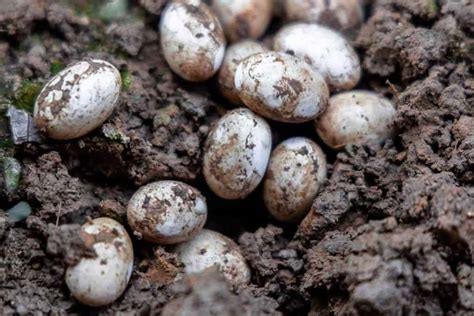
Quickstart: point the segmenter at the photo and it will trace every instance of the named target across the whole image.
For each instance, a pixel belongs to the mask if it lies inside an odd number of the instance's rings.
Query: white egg
[[[300,58],[313,66],[325,79],[331,90],[348,90],[356,86],[360,79],[361,73],[361,68],[359,58],[357,54],[350,44],[338,33],[320,25],[300,23],[283,27],[276,35],[274,39],[274,49],[277,51],[282,51]]]
[[[91,258],[83,258],[76,265],[68,267],[66,274],[66,283],[73,296],[83,304],[91,306],[102,306],[110,304],[120,297],[127,285],[132,272],[134,256],[132,243],[124,227],[113,219],[103,217],[97,218],[83,225],[81,229],[81,235],[86,245],[93,248],[98,256]]]
[[[184,183],[177,181],[158,181],[146,185],[140,188],[132,197],[129,202],[127,209],[127,214],[128,222],[131,228],[142,236],[146,240],[165,245],[178,243],[189,239],[200,231],[204,225],[207,217],[207,207],[205,198],[197,189]]]
[[[221,22],[226,36],[232,43],[242,39],[256,39],[264,33],[272,17],[272,0],[211,0],[211,8],[216,14]]]
[[[235,73],[234,83],[244,104],[257,113],[271,119],[284,122],[297,123],[312,120],[325,110],[328,104],[329,90],[322,76],[307,63],[293,56],[279,52],[265,52],[249,56],[240,62]]]
[[[296,222],[300,220],[307,214],[320,187],[326,178],[327,170],[325,155],[319,146],[309,139],[302,137],[295,137],[286,140],[277,146],[273,151],[271,155],[269,164],[263,184],[263,196],[265,204],[270,213],[279,221],[288,222]]]
[[[349,30],[358,27],[363,21],[363,10],[362,6],[358,0],[284,0],[284,9],[287,19],[291,21],[297,21],[313,23],[319,23],[328,26],[337,30]]]
[[[177,246],[175,251],[185,266],[185,273],[189,274],[198,273],[203,271],[210,267],[217,266],[219,270],[229,282],[230,284],[237,285],[247,284],[250,280],[251,275],[250,270],[244,258],[241,253],[238,245],[230,239],[214,231],[203,229],[200,233],[190,240]]]
[[[394,136],[395,130],[394,122],[396,114],[396,111],[393,105],[388,99],[377,96],[376,94],[368,91],[350,91],[335,95],[330,98],[328,109],[320,116],[316,123],[316,130],[321,139],[329,146],[335,149],[339,149],[348,144],[356,144],[379,143]]]
[[[268,162],[271,150],[271,131],[267,121],[247,109],[240,108],[229,112],[218,120],[209,134],[205,145],[203,161],[203,172],[207,183],[214,193],[225,199],[243,199],[256,188],[263,178]]]
[[[181,77],[187,80],[197,82],[206,80],[213,76],[218,70],[224,57],[226,43],[223,31],[219,21],[206,4],[198,0],[174,0],[169,3],[161,15],[160,27],[161,45],[164,56],[168,64],[173,71]]]
[[[37,98],[34,108],[34,121],[37,128],[48,136],[54,139],[66,140],[80,137],[100,126],[112,113],[118,102],[121,86],[121,77],[119,71],[111,64],[105,61],[96,59],[86,59],[69,66],[53,77],[43,88]]]
[[[261,44],[251,40],[245,40],[231,45],[227,48],[224,60],[218,74],[218,82],[219,88],[223,96],[227,98],[233,105],[241,105],[243,104],[238,95],[238,91],[235,89],[234,82],[235,71],[241,60],[253,54],[267,51]]]

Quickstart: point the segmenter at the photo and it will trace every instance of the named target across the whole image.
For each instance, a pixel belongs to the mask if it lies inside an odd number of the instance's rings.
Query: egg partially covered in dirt
[[[267,51],[261,44],[251,40],[245,40],[231,45],[227,48],[224,60],[218,74],[218,83],[220,91],[224,97],[226,97],[233,105],[241,105],[243,104],[234,85],[234,78],[236,69],[240,61],[253,54]]]
[[[232,285],[240,285],[247,284],[250,280],[251,275],[250,270],[236,243],[222,234],[210,230],[204,229],[190,240],[177,246],[175,251],[185,266],[185,273],[190,274],[199,273],[210,267],[217,266],[219,270]]]
[[[272,0],[211,0],[211,8],[216,14],[221,22],[226,36],[232,43],[242,39],[256,39],[264,33],[272,17]]]
[[[263,185],[263,196],[265,204],[269,212],[278,220],[284,222],[296,222],[302,219],[306,214],[310,208],[316,196],[321,185],[326,178],[327,170],[326,159],[324,154],[320,147],[310,139],[302,137],[295,137],[286,140],[277,146],[272,152]]]
[[[263,178],[268,162],[271,150],[272,139],[270,127],[265,120],[247,109],[239,108],[229,112],[217,121],[210,132],[205,144],[203,162],[203,172],[207,183],[214,193],[225,199],[243,199],[256,188]]]
[[[177,181],[158,181],[146,185],[140,188],[132,197],[129,202],[127,209],[127,217],[130,227],[139,234],[146,240],[164,245],[182,242],[189,239],[199,232],[204,225],[207,217],[207,207],[205,198],[197,189],[184,183]]]
[[[361,24],[363,20],[363,10],[362,6],[358,0],[284,0],[284,9],[287,19],[291,21],[299,21],[311,23],[317,23],[325,25],[337,30],[349,30],[355,28]]]
[[[160,26],[161,46],[165,59],[172,70],[181,77],[187,80],[197,82],[206,80],[213,76],[218,70],[224,58],[225,48],[226,43],[223,31],[219,21],[206,4],[199,0],[175,0],[170,2],[162,13],[161,17]]]
[[[396,111],[393,105],[388,99],[378,96],[374,93],[367,91],[351,91],[335,95],[330,98],[328,109],[323,113],[316,123],[316,130],[321,139],[329,146],[335,149],[340,149],[349,144],[358,144],[379,143],[394,136],[395,132],[394,119],[395,121]]]
[[[239,94],[240,99],[251,109],[261,115],[274,120],[292,123],[299,123],[314,119],[327,107],[329,92],[327,85],[322,76],[312,67],[302,60],[293,56],[279,52],[265,52],[252,55],[241,61],[236,69],[234,81],[235,87]]]
[[[274,39],[274,49],[277,51],[282,51],[300,58],[313,66],[325,79],[331,90],[348,90],[356,86],[360,79],[361,75],[361,68],[359,58],[355,51],[342,35],[328,28],[314,24],[299,23],[283,27],[276,35]]]
[[[67,140],[81,137],[101,125],[112,113],[118,102],[121,86],[121,77],[119,71],[111,64],[105,61],[96,59],[87,59],[70,65],[52,78],[42,89],[36,100],[34,108],[34,121],[37,128],[52,139]]]
[[[91,247],[95,252],[97,256],[92,258],[83,258],[75,265],[68,267],[66,274],[66,283],[73,296],[83,304],[91,306],[102,306],[110,304],[116,300],[124,291],[132,274],[134,256],[132,243],[124,227],[113,219],[103,217],[97,218],[83,225],[81,229],[81,235],[87,247]]]

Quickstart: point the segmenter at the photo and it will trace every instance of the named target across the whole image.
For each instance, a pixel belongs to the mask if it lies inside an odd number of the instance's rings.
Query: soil
[[[306,218],[298,225],[283,225],[273,220],[264,209],[259,189],[243,201],[221,201],[205,185],[201,172],[203,143],[213,122],[230,108],[216,91],[215,80],[202,84],[190,84],[174,76],[162,57],[157,29],[159,16],[166,0],[131,1],[128,14],[116,20],[101,17],[94,1],[0,0],[0,156],[15,157],[22,165],[20,185],[16,191],[4,190],[6,178],[0,177],[0,208],[7,210],[20,201],[27,201],[34,211],[25,221],[12,222],[4,212],[0,212],[0,236],[2,259],[2,296],[0,302],[3,315],[55,314],[148,315],[297,315],[474,315],[474,89],[474,5],[471,1],[399,0],[366,1],[366,20],[353,41],[363,64],[363,77],[358,88],[372,90],[390,98],[396,103],[398,136],[381,147],[351,146],[337,153],[324,146],[330,166],[328,178]],[[208,198],[209,218],[206,227],[220,232],[237,241],[252,270],[251,284],[241,288],[231,288],[215,270],[180,279],[181,263],[169,250],[134,238],[135,262],[132,278],[124,295],[112,305],[98,309],[84,307],[71,296],[64,282],[65,267],[85,257],[96,255],[79,237],[79,228],[89,217],[108,216],[126,224],[125,209],[129,198],[139,186],[157,179],[179,179],[197,187]],[[10,103],[29,111],[39,88],[55,73],[68,64],[86,57],[103,58],[118,67],[124,83],[119,107],[101,128],[77,140],[62,142],[46,140],[16,145],[9,141],[8,121],[3,114]],[[289,136],[308,136],[321,144],[311,124],[292,125],[272,123],[275,145]],[[267,42],[281,22],[276,18],[265,37]]]

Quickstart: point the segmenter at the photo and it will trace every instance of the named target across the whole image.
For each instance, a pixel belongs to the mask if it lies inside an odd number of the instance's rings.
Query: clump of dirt
[[[254,298],[250,293],[243,291],[238,295],[234,294],[230,291],[229,286],[222,275],[221,276],[215,268],[211,268],[198,275],[186,277],[186,279],[173,286],[173,291],[176,297],[166,305],[161,314],[165,316],[190,315],[281,315],[275,310],[277,303],[267,298]]]
[[[398,136],[381,147],[349,146],[337,153],[325,147],[329,165],[329,176],[304,220],[296,226],[278,224],[266,214],[258,191],[242,202],[226,203],[210,193],[200,175],[203,145],[212,123],[226,111],[213,83],[187,84],[173,74],[162,57],[157,25],[165,0],[141,0],[129,4],[129,14],[119,19],[103,20],[88,5],[95,1],[0,1],[0,156],[14,156],[22,165],[20,187],[14,192],[0,194],[0,208],[7,210],[19,201],[28,201],[34,212],[26,221],[12,223],[4,212],[0,212],[1,252],[5,267],[3,311],[6,315],[42,313],[67,314],[95,313],[109,315],[124,313],[147,315],[221,314],[230,315],[253,314],[367,315],[434,314],[469,315],[474,313],[474,131],[474,94],[473,61],[474,5],[467,1],[401,0],[366,1],[366,20],[354,41],[363,65],[363,77],[358,88],[370,89],[391,98],[396,103]],[[179,281],[183,266],[171,251],[134,238],[135,262],[129,286],[121,298],[109,306],[98,309],[84,307],[71,296],[64,282],[64,269],[82,258],[96,255],[80,238],[79,227],[90,217],[109,216],[126,225],[126,204],[137,187],[155,179],[181,179],[196,186],[209,198],[209,226],[238,241],[252,271],[252,280],[248,286],[232,290],[217,272],[213,270]],[[2,117],[8,105],[21,103],[22,110],[31,111],[37,88],[70,63],[87,57],[106,59],[119,68],[123,84],[119,107],[102,127],[80,139],[64,142],[44,141],[13,146],[8,139],[7,120]],[[306,136],[318,140],[311,124],[294,126],[271,123],[277,140],[292,136]],[[265,38],[268,42],[281,21],[274,22]]]
[[[69,173],[65,165],[62,163],[61,158],[57,152],[49,152],[49,153],[39,156],[35,162],[25,162],[23,172],[22,185],[24,189],[26,198],[32,203],[39,205],[36,212],[37,216],[44,218],[59,218],[65,214],[80,212],[84,209],[89,209],[98,202],[95,197],[91,194],[91,188],[84,184],[77,178],[72,177]]]

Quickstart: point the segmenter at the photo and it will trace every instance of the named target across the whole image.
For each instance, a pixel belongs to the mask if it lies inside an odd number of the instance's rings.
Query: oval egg
[[[393,105],[388,99],[377,96],[376,94],[368,91],[350,91],[335,95],[330,98],[328,109],[320,116],[316,123],[316,130],[321,139],[329,146],[334,149],[340,149],[349,144],[356,144],[379,143],[394,136],[395,132],[394,119],[395,121],[396,111]]]
[[[197,82],[206,80],[213,76],[218,70],[224,57],[226,43],[222,28],[217,18],[211,11],[207,5],[199,0],[175,0],[170,2],[164,10],[161,16],[160,26],[161,46],[165,59],[172,70],[181,77],[187,80]]]
[[[264,33],[269,23],[272,16],[272,0],[211,0],[211,8],[216,14],[221,22],[226,36],[232,43],[242,39],[256,39]]]
[[[217,265],[219,270],[230,283],[234,285],[240,285],[247,284],[250,280],[251,272],[245,260],[240,251],[239,247],[235,242],[223,235],[207,229],[203,229],[200,233],[190,240],[175,247],[175,251],[185,266],[185,273],[190,274],[199,273],[210,267]]]
[[[244,198],[256,188],[264,176],[270,154],[272,141],[270,128],[265,120],[247,109],[240,108],[229,112],[218,120],[210,132],[206,141],[203,160],[203,172],[207,183],[214,193],[225,199],[239,199]]]
[[[87,247],[92,247],[97,256],[93,258],[82,258],[76,265],[68,267],[66,273],[66,283],[73,296],[83,304],[91,306],[102,306],[110,304],[120,297],[127,285],[131,275],[133,267],[133,245],[124,227],[113,219],[103,217],[97,218],[83,225],[81,229],[81,235]]]
[[[302,59],[313,66],[325,79],[331,90],[348,90],[356,86],[360,79],[361,75],[361,68],[359,58],[357,54],[350,44],[338,33],[328,28],[314,24],[299,23],[283,27],[276,35],[274,39],[274,50],[284,52],[290,54]]]
[[[239,93],[240,98],[246,106],[263,116],[278,121],[293,123],[305,122],[316,118],[327,106],[329,95],[329,90],[322,76],[307,63],[293,56],[278,52],[264,52],[247,57],[239,63],[235,73],[235,87]]]
[[[238,91],[235,89],[234,82],[235,71],[241,60],[253,54],[266,51],[266,49],[260,44],[254,41],[249,40],[245,40],[231,45],[227,48],[224,60],[218,74],[218,82],[219,88],[223,96],[227,98],[233,105],[241,105],[243,104],[238,95]]]
[[[263,184],[263,198],[268,211],[278,220],[284,222],[296,222],[302,219],[306,214],[310,208],[317,194],[320,187],[326,178],[327,170],[326,158],[320,147],[315,143],[309,139],[302,137],[294,137],[284,141],[275,148],[272,153],[267,171]]]
[[[42,89],[36,100],[34,108],[34,121],[37,128],[52,139],[67,140],[81,137],[101,125],[112,113],[118,102],[121,86],[121,77],[119,71],[111,64],[105,61],[96,59],[87,59],[70,65],[52,78]]]
[[[132,197],[129,202],[127,209],[127,216],[128,222],[131,228],[142,236],[146,240],[164,245],[182,242],[189,239],[199,232],[204,225],[207,218],[207,207],[205,198],[197,189],[179,181],[158,181],[146,185],[140,188]]]
[[[322,24],[337,30],[350,30],[359,26],[363,21],[363,10],[362,6],[358,0],[284,0],[284,8],[285,14],[288,20]]]

